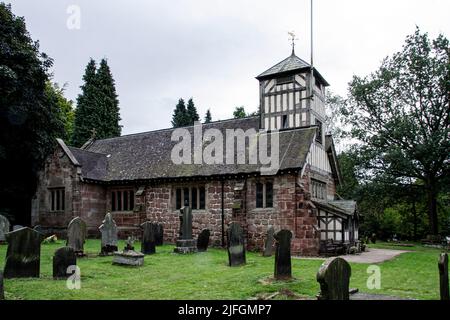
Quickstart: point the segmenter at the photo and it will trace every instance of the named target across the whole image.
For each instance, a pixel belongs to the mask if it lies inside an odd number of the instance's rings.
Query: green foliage
[[[205,120],[204,123],[210,123],[212,122],[212,118],[211,114],[210,109],[208,109],[205,116]]]
[[[59,137],[60,138],[68,142],[71,137],[73,133],[74,119],[75,113],[73,107],[73,101],[67,100],[64,96],[64,87],[62,88],[56,83],[51,83],[49,80],[46,85],[45,92],[47,98],[59,107],[60,114],[59,116],[61,120],[64,124],[64,135]]]
[[[77,107],[75,111],[75,117],[74,132],[71,143],[75,146],[80,147],[92,137],[94,133],[96,139],[101,139],[120,136],[121,132],[119,103],[115,88],[115,83],[106,59],[102,59],[98,71],[95,60],[91,58],[85,70],[83,78],[82,92],[77,99]]]
[[[49,78],[48,71],[52,64],[52,60],[45,54],[39,51],[38,42],[34,42],[27,31],[24,19],[13,14],[10,5],[0,4],[0,150],[0,211],[6,212],[15,217],[14,223],[29,224],[29,217],[31,198],[35,191],[37,180],[37,172],[41,169],[45,159],[53,151],[56,137],[64,136],[64,123],[62,119],[57,99],[53,98],[45,88]]]
[[[195,122],[200,120],[196,107],[192,98],[188,99],[187,108],[185,102],[182,98],[180,98],[175,108],[174,112],[172,116],[172,126],[175,128],[179,127],[192,126]]]
[[[348,125],[352,126],[351,137],[360,140],[359,150],[361,157],[361,167],[365,169],[367,179],[387,185],[411,185],[419,181],[427,195],[430,234],[438,234],[437,199],[443,180],[450,172],[450,123],[449,100],[450,82],[449,41],[442,35],[431,41],[426,33],[422,34],[418,28],[413,35],[407,37],[403,50],[384,60],[380,68],[369,76],[363,78],[355,76],[350,85],[350,98],[341,111]]]
[[[236,107],[233,113],[233,117],[236,119],[244,118],[247,117],[244,106],[239,106],[241,107]]]
[[[194,125],[194,124],[197,120],[198,122],[200,118],[199,116],[196,108],[192,98],[191,97],[188,101],[187,108],[187,114],[190,121],[189,125]]]

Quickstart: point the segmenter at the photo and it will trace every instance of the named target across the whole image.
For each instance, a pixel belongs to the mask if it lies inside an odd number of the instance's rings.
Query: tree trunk
[[[428,211],[429,219],[430,235],[438,235],[438,225],[437,204],[437,194],[436,189],[433,183],[431,183],[430,179],[428,184],[426,188],[427,192]]]

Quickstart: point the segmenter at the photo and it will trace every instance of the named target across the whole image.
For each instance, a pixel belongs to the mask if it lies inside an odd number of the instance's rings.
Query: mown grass
[[[6,299],[43,299],[47,300],[72,299],[185,299],[191,300],[216,299],[224,300],[233,299],[251,299],[260,294],[270,294],[282,289],[290,290],[298,295],[308,297],[313,299],[320,289],[316,279],[316,273],[323,261],[319,259],[292,259],[294,280],[289,282],[265,281],[273,275],[274,257],[265,258],[256,253],[247,253],[247,266],[228,268],[226,250],[209,248],[208,252],[189,255],[174,254],[172,245],[159,246],[155,255],[145,256],[145,266],[138,268],[111,265],[112,257],[97,257],[100,246],[99,240],[88,240],[84,250],[89,254],[87,258],[78,259],[78,265],[81,270],[81,290],[68,290],[65,280],[52,280],[52,257],[55,250],[65,244],[61,241],[54,244],[42,244],[41,263],[41,277],[37,279],[5,279]],[[382,290],[368,290],[366,284],[368,276],[366,264],[352,264],[351,287],[358,288],[362,292],[391,295],[417,299],[439,299],[437,262],[440,250],[423,248],[403,255],[393,260],[380,264],[382,276]],[[6,253],[6,245],[0,245],[0,266],[3,266]],[[118,247],[123,248],[125,243],[121,242]],[[141,250],[138,243],[135,250]],[[376,244],[378,248],[384,244]]]

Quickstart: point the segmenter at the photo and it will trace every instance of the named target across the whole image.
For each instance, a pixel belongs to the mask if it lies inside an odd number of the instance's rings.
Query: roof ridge
[[[107,154],[98,152],[91,151],[86,149],[78,148],[79,147],[68,146],[69,149],[77,149],[75,150],[79,151],[95,154],[107,156]]]
[[[178,129],[188,128],[195,127],[192,125],[188,125],[190,126],[186,126],[174,128],[170,128],[160,129],[129,134],[116,137],[94,140],[94,143],[100,141],[114,140],[115,139],[124,138],[141,135],[152,133],[156,133]],[[248,117],[240,118],[233,118],[222,120],[213,121],[209,123],[202,123],[202,126],[205,126],[213,124],[228,122],[245,120],[260,117],[258,116],[246,116]],[[84,150],[86,149],[82,149],[80,150]]]

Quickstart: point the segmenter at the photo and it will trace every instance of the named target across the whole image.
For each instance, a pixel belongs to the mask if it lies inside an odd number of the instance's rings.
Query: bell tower
[[[295,35],[291,33],[292,39],[292,51],[290,56],[267,70],[255,78],[259,81],[260,93],[260,128],[267,130],[278,130],[311,126],[315,125],[319,126],[320,137],[317,137],[318,141],[324,143],[324,130],[321,129],[325,120],[325,88],[330,85],[320,74],[317,70],[308,63],[295,55]]]

